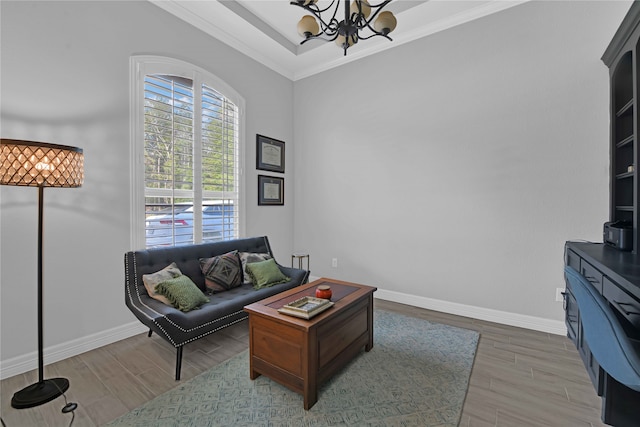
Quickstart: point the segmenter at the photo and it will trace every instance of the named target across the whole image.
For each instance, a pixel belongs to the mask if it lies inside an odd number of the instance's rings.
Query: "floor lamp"
[[[38,187],[38,244],[37,285],[38,301],[37,305],[38,317],[38,362],[39,378],[38,382],[30,385],[15,393],[11,402],[12,407],[20,409],[34,407],[50,401],[63,394],[69,387],[69,381],[65,378],[44,379],[43,346],[43,282],[42,278],[43,224],[43,191],[45,187],[57,187],[72,188],[81,186],[84,178],[83,163],[84,159],[82,149],[67,146],[37,142],[18,140],[0,139],[0,184],[5,185]]]

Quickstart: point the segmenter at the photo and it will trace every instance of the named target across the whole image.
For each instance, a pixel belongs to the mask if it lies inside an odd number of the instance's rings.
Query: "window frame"
[[[237,148],[238,188],[238,204],[236,208],[238,213],[237,236],[244,237],[245,225],[245,209],[246,189],[244,175],[244,157],[245,139],[244,120],[245,102],[243,97],[229,85],[213,74],[199,67],[184,61],[168,57],[145,55],[130,56],[130,179],[131,183],[130,204],[130,242],[131,248],[146,248],[145,219],[145,170],[144,163],[145,159],[144,134],[144,99],[145,75],[154,74],[173,75],[193,80],[193,86],[205,84],[216,90],[235,105],[238,109],[238,144]],[[198,161],[194,167],[196,176],[201,165]],[[199,146],[201,141],[195,141],[195,147]],[[196,104],[201,104],[199,99]]]

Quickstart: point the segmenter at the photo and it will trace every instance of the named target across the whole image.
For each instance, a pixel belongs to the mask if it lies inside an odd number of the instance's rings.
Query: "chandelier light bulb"
[[[388,11],[385,11],[380,13],[378,17],[374,23],[374,29],[380,33],[385,34],[385,35],[393,31],[396,27],[397,21],[393,13]]]
[[[365,18],[363,19],[368,19],[369,16],[371,12],[371,8],[367,0],[364,0],[360,1],[361,6],[359,11],[358,5],[356,0],[354,0],[351,5],[350,8],[351,14],[359,14]]]
[[[336,45],[341,48],[345,49],[351,46],[356,43],[357,43],[357,38],[354,42],[354,37],[350,36],[351,37],[346,37],[342,35],[338,35],[335,41]],[[346,45],[347,40],[348,41],[348,45]]]
[[[307,38],[314,35],[318,34],[320,30],[318,24],[316,20],[313,16],[309,15],[304,15],[298,23],[297,28],[298,34],[303,37]]]

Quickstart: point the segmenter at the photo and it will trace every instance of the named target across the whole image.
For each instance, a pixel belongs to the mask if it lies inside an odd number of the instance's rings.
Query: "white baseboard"
[[[564,322],[507,312],[466,305],[386,290],[378,289],[374,296],[378,299],[390,301],[441,312],[523,328],[560,335],[566,335],[566,328]],[[147,332],[148,328],[136,321],[131,323],[44,349],[45,364],[51,364],[141,333]],[[8,378],[37,368],[37,351],[0,362],[0,379]],[[320,278],[311,276],[309,282]]]
[[[514,313],[501,311],[456,303],[387,290],[378,288],[374,294],[374,298],[388,301],[400,303],[412,306],[475,319],[493,322],[506,325],[524,328],[559,335],[566,335],[567,331],[566,326],[563,321],[558,321]],[[309,276],[309,283],[321,277]]]
[[[133,322],[124,325],[91,335],[76,339],[68,342],[45,348],[43,352],[45,365],[51,364],[112,343],[148,331],[148,328],[138,322]],[[19,356],[6,360],[0,362],[0,379],[4,379],[39,368],[38,367],[38,354],[35,350],[34,352]]]
[[[472,306],[456,303],[385,290],[378,288],[374,295],[375,298],[404,304],[431,310],[487,321],[544,332],[560,335],[566,335],[567,331],[566,327],[563,321],[559,321],[519,314]]]

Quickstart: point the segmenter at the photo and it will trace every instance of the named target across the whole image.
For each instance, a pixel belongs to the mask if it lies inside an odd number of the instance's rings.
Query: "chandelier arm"
[[[308,41],[317,39],[320,40],[327,42],[335,41],[337,38],[339,34],[336,32],[334,35],[330,34],[328,36],[331,38],[326,38],[322,37],[323,34],[327,35],[326,33],[319,33],[318,35],[314,35],[310,36],[302,41],[301,41],[300,45],[302,45]]]
[[[392,1],[393,0],[385,0],[378,4],[369,4],[370,8],[382,8]]]
[[[337,0],[332,0],[331,4],[324,9],[320,9],[316,4],[311,3],[307,5],[300,3],[299,1],[293,0],[294,1],[290,1],[290,5],[294,5],[302,8],[310,12],[315,14],[318,13],[323,13],[328,10],[332,7]]]
[[[311,36],[312,37],[317,37],[322,35],[325,34],[329,36],[333,36],[334,34],[338,35],[339,24],[337,20],[336,19],[332,19],[328,24],[321,20],[320,31],[319,33]]]
[[[362,20],[365,23],[361,25],[357,25],[358,29],[364,29],[365,27],[370,29],[375,32],[378,32],[373,29],[371,25],[380,12],[382,12],[383,7],[391,1],[392,0],[388,0],[384,2],[377,6],[371,6],[371,9],[378,8],[369,18],[370,19]]]
[[[376,35],[386,35],[382,32],[380,32],[375,29],[371,24],[370,22],[367,22],[366,25],[360,28],[357,29],[362,30],[366,28],[373,33],[375,33],[371,36],[370,36],[366,38],[370,38]]]
[[[318,5],[313,3],[309,3],[311,4],[304,6],[300,6],[312,12],[317,11],[315,12],[322,13],[323,13],[333,7],[335,2],[337,1],[336,8],[336,10],[338,5],[340,1],[341,0],[332,0],[330,4],[324,9],[320,9]],[[297,4],[294,1],[293,4]],[[334,15],[335,17],[335,12]]]
[[[370,39],[377,36],[381,36],[389,40],[389,41],[393,41],[393,39],[387,35],[383,33],[374,31],[374,33],[366,37],[361,37],[358,33],[358,39],[361,40],[365,40]]]

